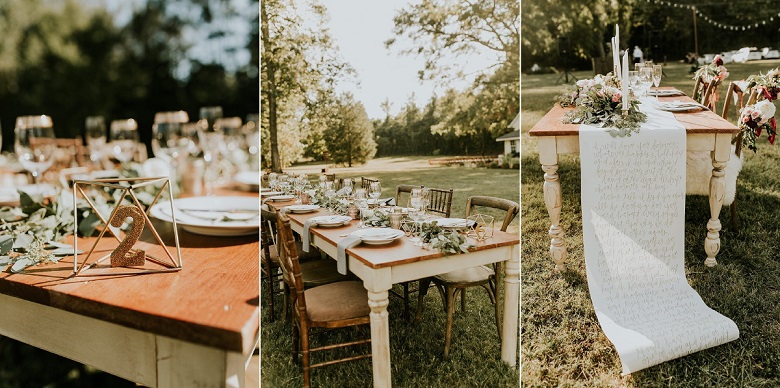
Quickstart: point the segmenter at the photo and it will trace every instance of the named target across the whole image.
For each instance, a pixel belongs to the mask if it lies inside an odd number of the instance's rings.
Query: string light
[[[666,7],[681,8],[691,10],[695,12],[697,16],[706,22],[718,28],[732,31],[741,29],[743,31],[750,30],[756,28],[756,29],[767,24],[767,22],[774,22],[774,15],[769,17],[764,20],[757,22],[751,22],[750,24],[740,25],[731,25],[718,22],[712,19],[708,16],[702,13],[695,5],[674,3],[674,2],[662,0],[643,0],[648,3],[659,4]],[[775,16],[780,17],[780,12]]]

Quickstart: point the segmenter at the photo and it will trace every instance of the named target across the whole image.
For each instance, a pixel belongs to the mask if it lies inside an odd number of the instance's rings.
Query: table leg
[[[544,178],[545,180],[543,188],[545,202],[551,222],[551,226],[549,230],[549,235],[551,238],[550,253],[555,266],[555,271],[562,271],[566,269],[565,262],[567,255],[567,250],[564,243],[564,232],[560,225],[560,219],[562,203],[562,198],[560,184],[557,171],[559,169],[557,164],[542,165],[542,168],[545,172]]]
[[[519,311],[519,283],[520,267],[518,245],[515,245],[510,257],[506,264],[505,275],[505,287],[504,310],[501,355],[503,361],[515,367],[516,363]]]
[[[389,324],[387,308],[389,302],[388,297],[388,291],[375,292],[368,290],[368,304],[371,309],[370,316],[372,356],[373,377],[374,387],[391,387],[391,369],[389,339]]]
[[[717,264],[715,257],[719,251],[721,245],[719,235],[721,228],[721,223],[719,219],[725,193],[725,174],[724,169],[731,155],[730,135],[726,134],[716,134],[715,149],[712,154],[712,158],[713,170],[710,182],[710,191],[709,198],[711,217],[707,224],[707,235],[704,244],[704,246],[707,257],[704,262],[706,266],[711,267]]]
[[[725,193],[725,174],[724,170],[726,163],[713,160],[713,170],[710,182],[710,189],[709,200],[711,217],[707,224],[707,235],[704,244],[705,251],[707,255],[704,264],[709,267],[715,266],[717,262],[715,257],[720,249],[720,243],[719,232],[721,229],[721,223],[719,219],[719,215],[722,208],[723,200]]]

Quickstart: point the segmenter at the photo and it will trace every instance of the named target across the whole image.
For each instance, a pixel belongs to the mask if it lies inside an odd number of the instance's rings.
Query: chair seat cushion
[[[342,320],[367,316],[370,312],[368,301],[367,292],[362,283],[358,281],[342,281],[312,288],[305,291],[305,296],[307,312],[310,320],[322,322]]]
[[[494,275],[494,272],[492,268],[485,266],[479,266],[477,267],[472,267],[464,269],[452,271],[447,273],[435,276],[437,280],[448,283],[473,283],[487,281],[490,276]]]
[[[336,261],[329,259],[322,259],[301,263],[300,265],[303,283],[307,287],[318,286],[339,281],[351,280],[350,275],[343,275],[338,272]]]

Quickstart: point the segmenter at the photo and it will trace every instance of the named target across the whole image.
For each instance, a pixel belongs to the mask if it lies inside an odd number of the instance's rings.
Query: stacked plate
[[[285,207],[286,211],[290,213],[307,213],[316,211],[319,207],[318,205],[308,204],[306,205],[292,205]]]
[[[675,112],[687,111],[696,110],[700,110],[705,108],[704,106],[698,103],[694,102],[685,102],[676,101],[672,102],[661,102],[659,105],[659,109],[666,111]]]
[[[289,201],[295,199],[295,195],[277,195],[273,196],[268,196],[265,200],[277,202],[275,201]]]
[[[653,90],[648,91],[648,95],[653,96],[657,96],[661,97],[666,96],[681,96],[685,94],[682,91],[674,89],[661,89],[657,90],[653,89]]]
[[[310,220],[315,223],[320,227],[337,227],[342,226],[349,223],[353,219],[349,216],[333,215],[328,215],[326,216],[322,216],[312,217]]]
[[[433,220],[441,227],[447,229],[465,229],[469,227],[472,223],[474,222],[463,218],[442,218]]]
[[[362,242],[371,245],[380,245],[389,243],[400,237],[405,236],[403,232],[399,230],[390,228],[368,228],[355,231],[350,234],[353,236],[357,236],[361,238]]]
[[[176,221],[186,231],[197,234],[213,236],[238,236],[259,234],[259,204],[256,197],[221,197],[205,196],[175,199],[173,203]],[[170,202],[154,204],[150,211],[150,216],[169,222],[173,221]]]

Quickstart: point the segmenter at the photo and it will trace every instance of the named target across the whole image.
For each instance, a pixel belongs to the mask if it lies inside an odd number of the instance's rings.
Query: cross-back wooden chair
[[[697,95],[701,94],[700,98],[697,101],[714,112],[717,99],[717,89],[721,81],[717,77],[709,82],[705,82],[704,78],[700,76],[695,81],[695,83],[692,96],[695,100]]]
[[[485,265],[458,270],[420,280],[417,309],[415,317],[415,322],[420,320],[424,306],[424,298],[431,282],[435,284],[443,298],[447,316],[445,339],[444,356],[448,357],[450,349],[455,301],[458,291],[461,295],[461,309],[465,312],[466,302],[466,289],[473,287],[481,287],[486,290],[495,308],[495,321],[499,337],[501,339],[501,323],[499,285],[500,276],[504,267],[500,261],[489,266]],[[500,229],[505,232],[519,212],[519,206],[517,202],[500,198],[485,196],[473,196],[468,198],[465,213],[466,218],[479,208],[489,208],[504,211],[504,217]]]
[[[371,357],[371,352],[345,358],[315,363],[311,363],[311,353],[371,343],[371,338],[314,347],[310,345],[311,330],[315,328],[332,329],[360,326],[370,324],[367,292],[360,281],[342,281],[308,289],[304,289],[304,283],[298,256],[297,246],[293,238],[288,217],[280,213],[277,219],[277,228],[279,236],[280,253],[280,262],[284,280],[291,291],[291,302],[293,314],[293,357],[296,363],[299,362],[299,352],[302,360],[304,387],[310,387],[310,369],[348,361],[352,361]]]

